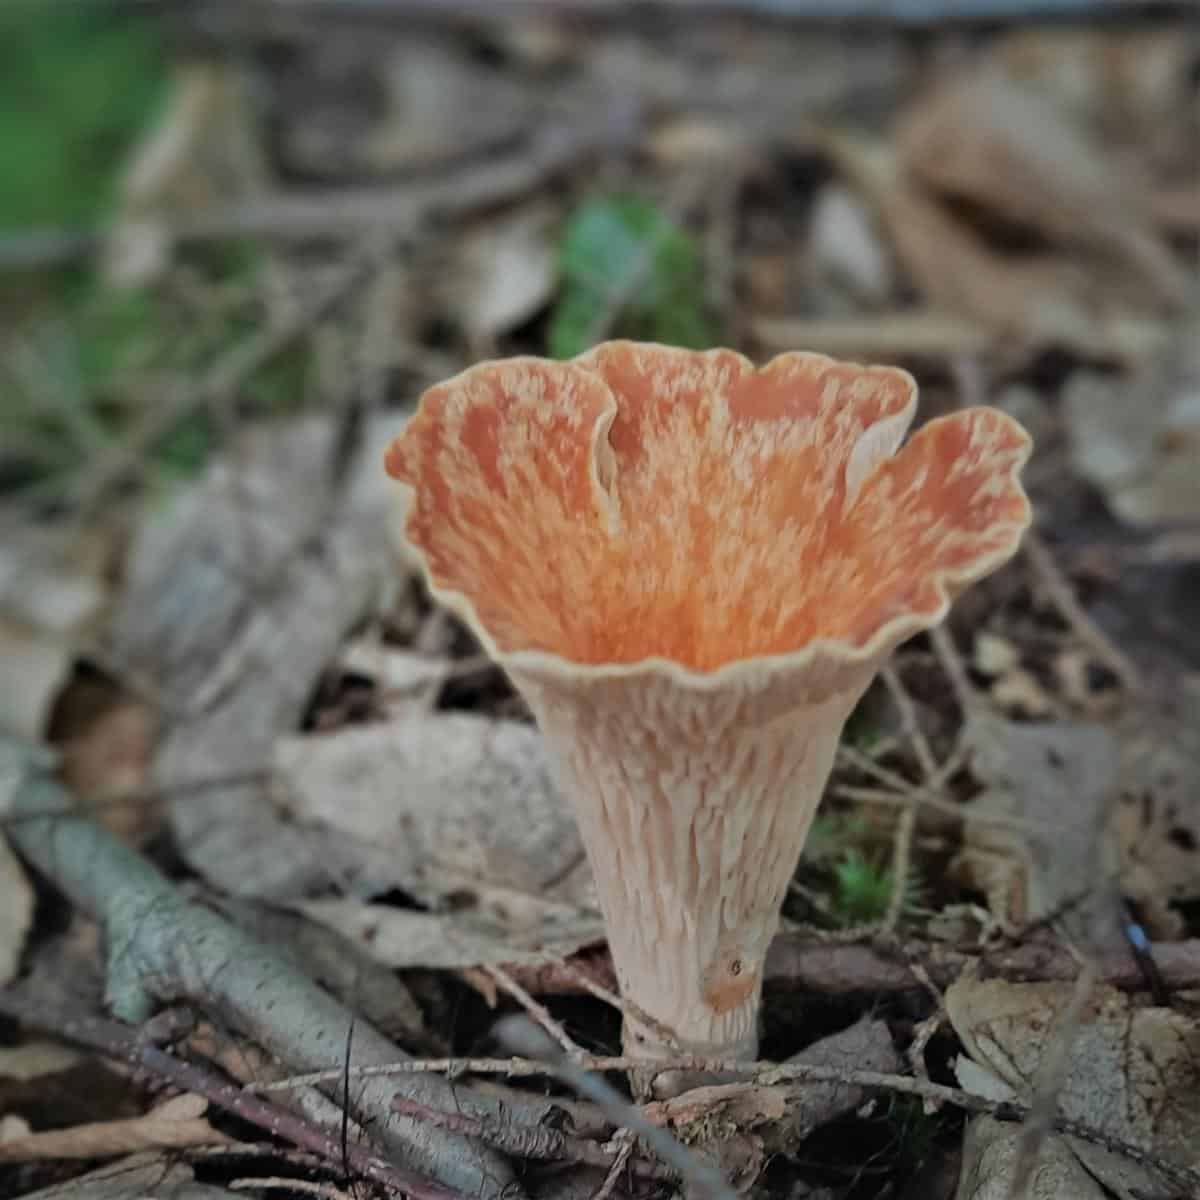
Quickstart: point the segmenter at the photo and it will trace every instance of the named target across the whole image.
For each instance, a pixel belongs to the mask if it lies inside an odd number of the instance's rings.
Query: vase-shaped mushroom
[[[481,364],[428,391],[386,458],[387,471],[407,488],[406,530],[435,596],[464,619],[524,697],[545,735],[583,834],[622,994],[649,1020],[625,1018],[625,1050],[645,1058],[672,1052],[737,1059],[755,1057],[764,958],[848,715],[896,644],[942,620],[956,594],[1012,557],[1031,516],[1018,476],[1031,445],[1021,426],[999,411],[980,407],[930,421],[901,447],[916,406],[916,385],[904,370],[842,363],[811,353],[786,353],[759,369],[732,350],[700,352],[613,341],[567,363],[525,357]]]

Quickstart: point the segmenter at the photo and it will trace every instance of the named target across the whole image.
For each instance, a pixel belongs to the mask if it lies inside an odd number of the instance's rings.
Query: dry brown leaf
[[[32,926],[35,900],[33,890],[20,863],[0,832],[0,987],[10,982],[16,975],[27,936]]]
[[[919,99],[903,117],[895,135],[903,170],[932,194],[969,201],[983,212],[1035,232],[1052,243],[1116,262],[1140,278],[1158,303],[1181,304],[1191,291],[1189,279],[1154,233],[1146,201],[1136,178],[1122,172],[1113,157],[1047,98],[1010,80],[1003,72],[976,64]]]
[[[40,737],[44,732],[54,703],[70,676],[75,654],[70,643],[8,620],[0,613],[0,669],[4,682],[0,689],[0,730],[28,738]]]
[[[228,1200],[235,1194],[217,1186],[195,1182],[192,1167],[179,1161],[177,1156],[143,1152],[27,1195],[24,1200]]]
[[[323,47],[323,53],[304,57],[289,73],[279,112],[278,151],[286,167],[306,175],[342,180],[348,177],[395,177],[397,173],[435,169],[512,145],[526,128],[531,112],[530,93],[501,72],[474,59],[455,39],[409,29],[404,37],[392,40],[340,38]]]
[[[375,684],[384,706],[389,708],[396,702],[402,702],[404,715],[431,709],[442,686],[451,672],[453,664],[448,658],[416,652],[364,638],[355,640],[346,645],[339,654],[337,665],[343,671],[364,677]]]
[[[97,821],[122,838],[136,844],[144,843],[160,830],[165,810],[160,800],[147,795],[157,726],[156,716],[150,707],[138,699],[110,697],[100,710],[94,713],[75,731],[56,743],[62,758],[62,778],[67,787],[86,805]],[[75,689],[70,689],[63,705],[68,706]]]
[[[886,145],[832,133],[823,142],[837,166],[875,208],[899,262],[927,303],[940,311],[984,324],[996,345],[1016,349],[1060,346],[1101,361],[1140,361],[1162,344],[1161,320],[1130,304],[1121,287],[1121,272],[1090,269],[1078,253],[1043,252],[1014,255],[995,248],[978,231],[903,168],[903,163]]]
[[[31,740],[43,738],[52,707],[75,662],[77,641],[98,621],[109,592],[103,577],[112,545],[103,537],[68,538],[41,527],[27,526],[8,531],[0,548],[0,729]]]
[[[1143,166],[1194,170],[1197,125],[1194,102],[1194,69],[1200,47],[1194,28],[1058,28],[1042,26],[1003,37],[994,46],[995,60],[1018,86],[1035,90],[1111,145],[1118,144]]]
[[[892,294],[895,284],[893,268],[889,252],[882,242],[871,214],[853,192],[843,185],[834,183],[821,188],[814,203],[809,232],[809,252],[819,273],[833,285],[846,287],[857,300],[875,306],[883,304]]]
[[[376,725],[350,727],[328,735],[284,738],[276,746],[277,803],[292,821],[338,831],[360,852],[363,870],[380,889],[395,887],[434,907],[452,898],[458,907],[480,902],[492,890],[578,905],[590,904],[590,876],[572,813],[555,787],[541,738],[533,726],[457,713],[439,713]]]
[[[1050,713],[1052,706],[1050,698],[1034,675],[1027,670],[1016,668],[1005,673],[993,681],[989,689],[989,695],[998,707],[1005,712],[1031,718],[1044,717]]]
[[[1010,929],[1067,907],[1069,928],[1092,943],[1105,944],[1122,938],[1113,899],[1118,868],[1117,851],[1107,830],[1118,766],[1117,745],[1110,731],[1100,726],[1062,723],[1019,725],[981,709],[970,717],[964,735],[973,773],[986,789],[967,805],[964,845],[952,868],[963,881],[985,893],[994,916]],[[1083,903],[1080,889],[1091,889]]]
[[[1098,987],[1089,999],[1072,1042],[1067,1069],[1058,1097],[1061,1114],[1183,1166],[1196,1162],[1195,1131],[1200,1125],[1200,1030],[1190,1016],[1162,1008],[1139,1007],[1131,997],[1112,988]],[[1041,1064],[1057,1036],[1059,1017],[1071,1001],[1073,984],[1021,984],[965,978],[954,983],[945,994],[946,1011],[974,1066],[959,1075],[964,1087],[978,1082],[980,1069],[996,1081],[991,1092],[1007,1087],[1020,1102],[1031,1103]],[[1081,1139],[1052,1137],[1052,1159],[1062,1162],[1061,1148],[1067,1148],[1090,1174],[1119,1195],[1169,1196],[1153,1173]],[[993,1186],[999,1178],[1008,1178],[1015,1161],[1012,1155],[993,1148],[992,1174],[979,1185]],[[978,1190],[959,1194],[975,1198],[1005,1193]]]
[[[955,1200],[1010,1200],[1018,1162],[1021,1131],[1010,1122],[1001,1122],[985,1115],[971,1119],[964,1136],[961,1170]],[[1109,1195],[1095,1178],[1090,1175],[1063,1140],[1051,1136],[1043,1146],[1028,1194],[1029,1200],[1107,1200]]]
[[[148,1150],[232,1143],[233,1139],[214,1129],[204,1116],[208,1104],[202,1098],[187,1095],[176,1097],[142,1117],[132,1119],[101,1122],[29,1134],[0,1141],[0,1163],[27,1162],[48,1159],[89,1159],[118,1156]]]
[[[64,1071],[83,1061],[84,1056],[73,1048],[57,1043],[45,1041],[31,1041],[17,1046],[0,1048],[0,1078],[25,1081]]]
[[[170,505],[148,514],[135,539],[105,650],[161,698],[170,718],[154,757],[153,784],[167,796],[175,843],[187,862],[216,886],[233,894],[293,898],[349,880],[354,866],[335,835],[300,829],[281,818],[265,793],[265,779],[277,738],[299,728],[321,674],[335,659],[344,637],[372,613],[381,593],[396,577],[386,532],[394,491],[379,465],[379,453],[402,420],[394,415],[368,424],[359,455],[336,476],[337,431],[332,421],[319,418],[247,429],[193,486],[173,495]]]
[[[1076,372],[1064,390],[1063,406],[1073,463],[1081,475],[1103,491],[1116,514],[1131,525],[1200,519],[1200,319],[1193,315],[1174,330],[1170,345],[1138,371],[1126,377]]]
[[[677,170],[690,166],[702,166],[729,160],[746,153],[745,140],[736,123],[690,113],[685,113],[661,123],[647,135],[644,149],[662,169]]]
[[[1092,651],[1075,645],[1055,653],[1051,664],[1058,692],[1075,709],[1092,718],[1110,716],[1119,710],[1122,704],[1121,688],[1093,676],[1094,663]]]
[[[987,632],[981,632],[976,635],[974,643],[973,664],[978,672],[989,677],[1002,676],[1017,668],[1020,664],[1020,652],[1012,641],[999,635]]]
[[[360,944],[374,958],[388,967],[453,969],[489,965],[558,961],[604,939],[604,925],[597,912],[568,905],[550,903],[525,894],[489,889],[483,902],[473,908],[448,914],[422,913],[379,904],[366,904],[353,900],[314,900],[292,905],[298,912]]]
[[[480,223],[455,238],[455,257],[441,285],[441,298],[451,319],[459,323],[473,345],[487,349],[494,338],[523,324],[550,301],[556,282],[555,214],[538,205]]]
[[[672,1099],[656,1101],[642,1106],[643,1115],[654,1124],[681,1127],[706,1119],[719,1118],[733,1124],[749,1128],[758,1125],[782,1120],[788,1110],[785,1088],[738,1083],[695,1087]]]
[[[0,1117],[0,1145],[28,1136],[32,1131],[27,1121],[17,1115],[10,1114]]]
[[[989,694],[994,703],[1003,711],[1033,718],[1047,715],[1052,708],[1050,699],[1034,675],[1022,667],[1019,650],[1012,642],[995,634],[983,632],[976,635],[973,660],[974,669],[991,679]]]
[[[1200,898],[1200,738],[1194,705],[1176,716],[1136,714],[1123,731],[1119,807],[1112,817],[1121,854],[1123,892],[1136,904],[1141,921],[1152,938],[1166,939],[1183,936],[1185,925],[1181,915],[1168,907],[1172,902]]]
[[[991,346],[992,336],[987,327],[978,321],[933,310],[915,310],[860,317],[834,318],[756,317],[751,320],[750,327],[757,342],[767,350],[782,351],[799,345],[837,357],[861,357],[885,359],[903,356],[946,358],[969,357],[983,353]]]
[[[359,897],[395,888],[436,909],[450,904],[452,912],[420,912],[348,898],[295,903],[296,910],[358,943],[376,960],[393,967],[463,968],[492,963],[542,961],[548,956],[567,956],[603,938],[603,925],[593,906],[591,876],[572,815],[554,785],[540,735],[532,726],[459,713],[412,714],[401,721],[347,728],[331,734],[281,739],[276,748],[276,801],[292,823],[322,829],[324,838],[337,835],[344,854],[353,862]]]

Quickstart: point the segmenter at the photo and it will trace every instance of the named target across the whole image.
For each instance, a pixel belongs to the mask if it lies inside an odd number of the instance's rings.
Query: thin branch
[[[1074,984],[1068,1004],[1057,1020],[1047,1053],[1042,1056],[1034,1082],[1034,1096],[1017,1145],[1016,1161],[1013,1169],[1009,1192],[1010,1200],[1027,1200],[1041,1149],[1053,1129],[1058,1109],[1058,1096],[1066,1079],[1071,1060],[1070,1053],[1078,1033],[1084,1010],[1097,982],[1098,971],[1094,960],[1087,958]]]
[[[970,680],[968,673],[951,635],[944,625],[938,625],[931,630],[929,636],[935,654],[950,683],[961,713],[964,717],[969,714],[979,701],[978,693]]]
[[[1142,683],[1139,672],[1130,659],[1113,644],[1082,607],[1070,583],[1037,533],[1031,529],[1026,534],[1022,545],[1023,553],[1046,597],[1079,640],[1092,654],[1097,661],[1107,667],[1130,693],[1141,691]]]
[[[902,915],[911,867],[912,843],[916,824],[919,799],[911,792],[894,831],[892,870],[892,886],[887,909],[880,925],[880,932],[890,934],[896,929]],[[911,744],[921,770],[923,781],[927,785],[937,772],[937,764],[920,724],[915,705],[893,667],[884,666],[881,673],[886,687],[899,711],[902,726]]]
[[[604,1069],[594,1065],[598,1060],[587,1054],[579,1061],[557,1052],[550,1038],[529,1026],[524,1037],[509,1036],[510,1043],[523,1042],[526,1053],[545,1055],[541,1071],[553,1075],[599,1107],[618,1126],[627,1129],[683,1179],[690,1195],[716,1200],[735,1200],[735,1193],[718,1171],[673,1137],[670,1132],[649,1120],[640,1108],[632,1104],[605,1080],[600,1072]],[[642,1071],[647,1078],[658,1072],[657,1066],[644,1060],[626,1060],[635,1065],[629,1070]]]
[[[103,1018],[50,1013],[42,1004],[19,998],[11,988],[0,992],[0,1013],[27,1026],[51,1032],[63,1040],[92,1050],[106,1057],[131,1064],[155,1078],[182,1090],[203,1096],[214,1106],[270,1134],[316,1155],[337,1168],[343,1151],[339,1137],[314,1125],[286,1109],[230,1083],[208,1069],[173,1056],[128,1025]],[[346,1147],[347,1158],[357,1174],[420,1200],[464,1200],[460,1194],[385,1161],[355,1142]]]
[[[573,1135],[546,1124],[531,1125],[483,1116],[475,1117],[459,1112],[441,1112],[402,1097],[397,1097],[395,1102],[396,1111],[452,1131],[481,1139],[509,1156],[557,1162],[569,1161],[609,1169],[621,1156],[621,1150],[608,1148],[586,1138]],[[676,1177],[674,1172],[666,1172],[658,1165],[645,1159],[634,1161],[630,1168],[641,1177],[657,1179]]]
[[[1012,1101],[996,1101],[958,1088],[897,1074],[793,1062],[775,1065],[689,1056],[661,1059],[596,1056],[587,1061],[589,1070],[597,1072],[679,1071],[738,1075],[757,1087],[772,1087],[803,1082],[829,1082],[900,1093],[952,1105],[973,1113],[986,1114],[1006,1122],[1021,1122],[1031,1113],[1028,1106]],[[1195,1192],[1200,1188],[1200,1171],[1171,1162],[1088,1124],[1060,1116],[1055,1118],[1054,1131],[1086,1140],[1155,1170],[1175,1184]],[[530,1077],[558,1073],[558,1068],[538,1059],[515,1057],[502,1059],[427,1059],[395,1064],[395,1074],[413,1071],[466,1072]],[[291,1080],[297,1086],[315,1081],[314,1075]]]
[[[491,964],[482,964],[481,968],[501,989],[514,998],[546,1034],[551,1037],[568,1056],[575,1059],[587,1058],[586,1052],[572,1040],[544,1006],[537,1001],[501,967]]]
[[[10,738],[0,738],[0,774],[13,777],[12,812],[18,819],[5,826],[14,845],[79,908],[104,926],[108,949],[107,998],[117,1016],[134,1023],[147,1019],[158,1003],[190,1002],[217,1015],[221,1023],[247,1034],[285,1063],[304,1068],[323,1066],[342,1050],[349,1025],[354,1021],[353,1068],[390,1063],[404,1057],[402,1050],[297,970],[287,959],[240,931],[212,910],[189,901],[145,858],[75,810],[69,793],[47,774],[38,753]],[[357,1118],[371,1128],[385,1150],[413,1169],[473,1195],[494,1196],[515,1184],[508,1164],[491,1150],[425,1125],[402,1121],[390,1109],[394,1086],[359,1086],[352,1101]],[[444,1109],[460,1105],[492,1111],[493,1104],[436,1078],[416,1076],[406,1091],[418,1100]],[[340,1095],[336,1080],[325,1090]]]

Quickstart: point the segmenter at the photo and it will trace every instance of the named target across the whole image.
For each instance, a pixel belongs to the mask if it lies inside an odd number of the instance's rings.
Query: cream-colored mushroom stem
[[[844,722],[877,666],[860,662],[821,671],[747,664],[744,676],[724,690],[698,686],[665,669],[570,683],[517,670],[510,672],[538,718],[575,809],[591,864],[622,995],[672,1034],[683,1053],[752,1060],[758,1049],[757,1021],[766,951],[778,924],[781,905],[827,780]],[[626,1020],[625,1050],[643,1057],[667,1057],[672,1051],[660,1031]]]

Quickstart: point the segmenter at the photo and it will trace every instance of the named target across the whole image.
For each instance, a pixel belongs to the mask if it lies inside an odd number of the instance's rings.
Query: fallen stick
[[[14,845],[80,909],[104,926],[108,952],[106,995],[115,1015],[135,1025],[149,1018],[158,1003],[190,1002],[216,1015],[295,1068],[314,1069],[343,1059],[351,1032],[349,1070],[392,1063],[407,1057],[399,1048],[295,969],[288,962],[211,911],[184,899],[173,885],[145,859],[94,822],[77,815],[69,793],[38,764],[35,750],[13,739],[0,739],[0,778],[12,786],[8,814],[0,823]],[[512,1196],[517,1185],[506,1159],[479,1143],[394,1113],[391,1107],[397,1081],[375,1080],[354,1086],[344,1098],[336,1081],[323,1089],[347,1104],[358,1121],[371,1128],[386,1154],[412,1172],[476,1197]],[[493,1111],[493,1105],[439,1079],[417,1074],[398,1089],[409,1097],[433,1108]]]
[[[764,980],[769,987],[839,995],[854,993],[890,993],[922,990],[923,984],[909,964],[923,968],[937,987],[946,988],[968,964],[978,964],[990,976],[1014,982],[1071,982],[1078,973],[1078,962],[1068,948],[1043,937],[1001,949],[969,952],[922,940],[907,940],[895,950],[867,942],[822,942],[805,933],[786,932],[776,936],[767,955]],[[581,995],[590,991],[581,980],[581,974],[608,988],[616,986],[607,952],[588,949],[571,962],[523,963],[506,964],[503,970],[533,995]],[[1156,944],[1151,947],[1154,960],[1169,991],[1200,987],[1200,938]],[[1124,991],[1147,990],[1147,983],[1132,953],[1122,949],[1098,957],[1101,981]]]
[[[12,988],[0,992],[0,1013],[25,1024],[41,1028],[75,1044],[85,1046],[105,1056],[130,1063],[151,1076],[206,1098],[210,1103],[333,1164],[348,1167],[357,1174],[403,1192],[416,1200],[464,1200],[459,1193],[394,1166],[354,1141],[345,1142],[335,1133],[325,1131],[274,1103],[249,1094],[207,1069],[175,1057],[132,1027],[99,1017],[52,1014],[35,1002],[16,999]],[[145,1126],[147,1118],[136,1121],[111,1122],[87,1128],[92,1139],[89,1156],[126,1152],[131,1149],[178,1147],[195,1143],[166,1137],[134,1146],[122,1141],[131,1126]],[[64,1130],[20,1140],[24,1143],[57,1138],[59,1143],[79,1130]],[[4,1152],[11,1145],[20,1153],[21,1143],[0,1144],[0,1162],[11,1161]],[[108,1140],[102,1143],[94,1135],[99,1128],[106,1131]],[[48,1157],[62,1155],[52,1153],[53,1145],[46,1152]]]

